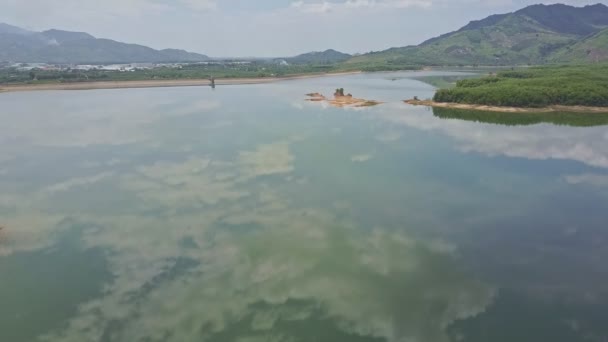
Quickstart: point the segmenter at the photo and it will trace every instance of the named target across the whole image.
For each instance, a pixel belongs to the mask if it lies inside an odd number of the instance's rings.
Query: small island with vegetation
[[[414,105],[423,105],[435,107],[503,112],[608,112],[608,63],[591,65],[547,66],[505,71],[482,78],[459,80],[453,88],[438,90],[432,100],[420,100],[416,98],[404,102]]]
[[[323,95],[319,93],[311,93],[307,94],[308,98],[307,101],[316,102],[325,102],[335,107],[366,107],[375,106],[382,103],[377,101],[371,100],[362,99],[353,97],[353,95],[349,93],[345,95],[344,88],[339,88],[335,91],[333,99],[329,99]]]

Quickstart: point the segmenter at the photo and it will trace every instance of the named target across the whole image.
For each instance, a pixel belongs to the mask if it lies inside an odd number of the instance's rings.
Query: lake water
[[[400,102],[413,96],[432,97],[434,88],[411,77],[447,75],[451,73],[413,72],[343,76],[241,86],[37,92],[0,94],[0,270],[0,341],[149,341],[301,341],[474,342],[607,341],[608,330],[608,126],[592,118],[589,125],[541,119],[525,121],[506,115],[487,123],[456,118]],[[376,107],[345,109],[305,101],[305,93],[320,92],[330,95],[339,86],[359,97],[386,102]]]

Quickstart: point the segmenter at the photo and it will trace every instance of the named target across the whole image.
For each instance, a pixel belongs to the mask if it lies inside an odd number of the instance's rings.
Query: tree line
[[[500,72],[495,76],[490,76],[478,79],[469,79],[458,81],[456,87],[449,89],[442,89],[437,91],[434,97],[434,101],[499,106],[526,107],[535,108],[553,105],[608,107],[608,64],[604,65],[582,66],[557,66],[532,68],[525,70]]]

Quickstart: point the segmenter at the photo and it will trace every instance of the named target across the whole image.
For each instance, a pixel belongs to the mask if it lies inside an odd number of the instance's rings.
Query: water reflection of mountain
[[[548,123],[559,125],[579,127],[584,127],[608,125],[608,113],[576,113],[560,112],[538,113],[515,113],[491,112],[445,108],[433,108],[433,112],[435,116],[443,119],[455,119],[485,123],[512,126],[521,126]]]

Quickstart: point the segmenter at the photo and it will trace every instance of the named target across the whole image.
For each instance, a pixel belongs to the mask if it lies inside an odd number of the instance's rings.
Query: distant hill
[[[42,32],[33,32],[9,25],[0,23],[0,61],[59,63],[122,63],[145,62],[194,62],[210,60],[208,56],[175,49],[157,50],[141,45],[123,43],[107,39],[99,39],[87,33],[64,31],[54,29]]]
[[[89,34],[82,32],[74,32],[52,29],[45,31],[41,34],[50,40],[54,40],[58,43],[61,44],[72,41],[83,40],[93,40],[97,38]]]
[[[608,61],[608,28],[601,31],[575,43],[557,51],[552,58],[552,61],[557,62],[574,62],[578,63],[591,62],[597,62]]]
[[[3,23],[0,23],[0,34],[28,34],[33,33],[33,32],[14,26]]]
[[[608,27],[608,7],[602,4],[582,7],[576,7],[557,4],[555,5],[534,5],[512,13],[494,15],[478,21],[474,21],[458,30],[429,40],[417,46],[393,48],[352,58],[346,63],[372,64],[385,63],[392,64],[433,65],[469,65],[473,64],[488,65],[539,64],[555,60],[554,54],[569,46],[575,49],[578,42]],[[562,53],[565,62],[566,55]]]
[[[344,53],[331,49],[325,51],[319,52],[312,52],[303,54],[285,59],[288,63],[293,64],[330,64],[345,61],[352,57],[351,55]]]

